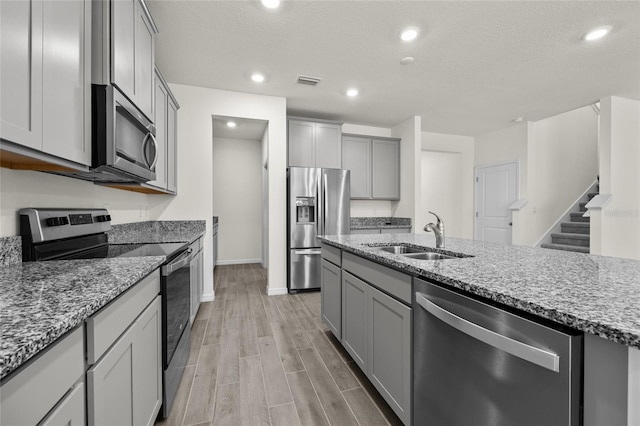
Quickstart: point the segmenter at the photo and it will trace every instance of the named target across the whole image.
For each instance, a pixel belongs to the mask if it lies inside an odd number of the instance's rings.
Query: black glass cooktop
[[[61,258],[66,259],[86,259],[103,258],[126,257],[166,256],[168,260],[181,251],[181,249],[187,245],[184,243],[152,243],[148,244],[107,244],[87,250],[70,254]]]

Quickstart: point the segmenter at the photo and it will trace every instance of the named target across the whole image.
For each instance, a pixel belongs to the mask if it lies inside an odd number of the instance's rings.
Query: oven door
[[[116,88],[112,86],[94,85],[93,140],[94,156],[93,165],[96,170],[122,175],[134,181],[144,182],[156,179],[155,168],[158,157],[158,147],[155,138],[155,128],[152,122],[148,119]]]
[[[162,294],[163,316],[163,368],[166,369],[172,359],[185,328],[189,327],[190,305],[190,263],[195,255],[191,249],[187,249],[173,261],[162,267]]]

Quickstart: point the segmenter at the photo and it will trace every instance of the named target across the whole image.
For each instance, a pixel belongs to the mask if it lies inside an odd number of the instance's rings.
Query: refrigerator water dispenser
[[[315,207],[315,197],[296,197],[296,224],[310,224],[316,222],[315,216],[316,212]]]

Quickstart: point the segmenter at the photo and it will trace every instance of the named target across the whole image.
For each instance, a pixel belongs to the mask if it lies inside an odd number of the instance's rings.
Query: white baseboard
[[[285,288],[268,288],[267,293],[268,296],[283,295],[288,294],[288,290],[285,286]]]
[[[212,293],[201,294],[201,303],[204,302],[210,302],[215,300],[215,295],[216,294]]]
[[[262,259],[260,258],[256,258],[258,259],[243,259],[223,260],[219,260],[216,262],[216,266],[221,265],[243,264],[262,263]]]

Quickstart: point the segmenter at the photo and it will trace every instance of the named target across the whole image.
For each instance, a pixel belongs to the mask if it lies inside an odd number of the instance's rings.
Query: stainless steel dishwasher
[[[582,333],[572,329],[523,317],[495,304],[474,299],[426,281],[415,279],[414,284],[413,304],[414,320],[414,397],[413,424],[431,426],[502,426],[581,425]]]

